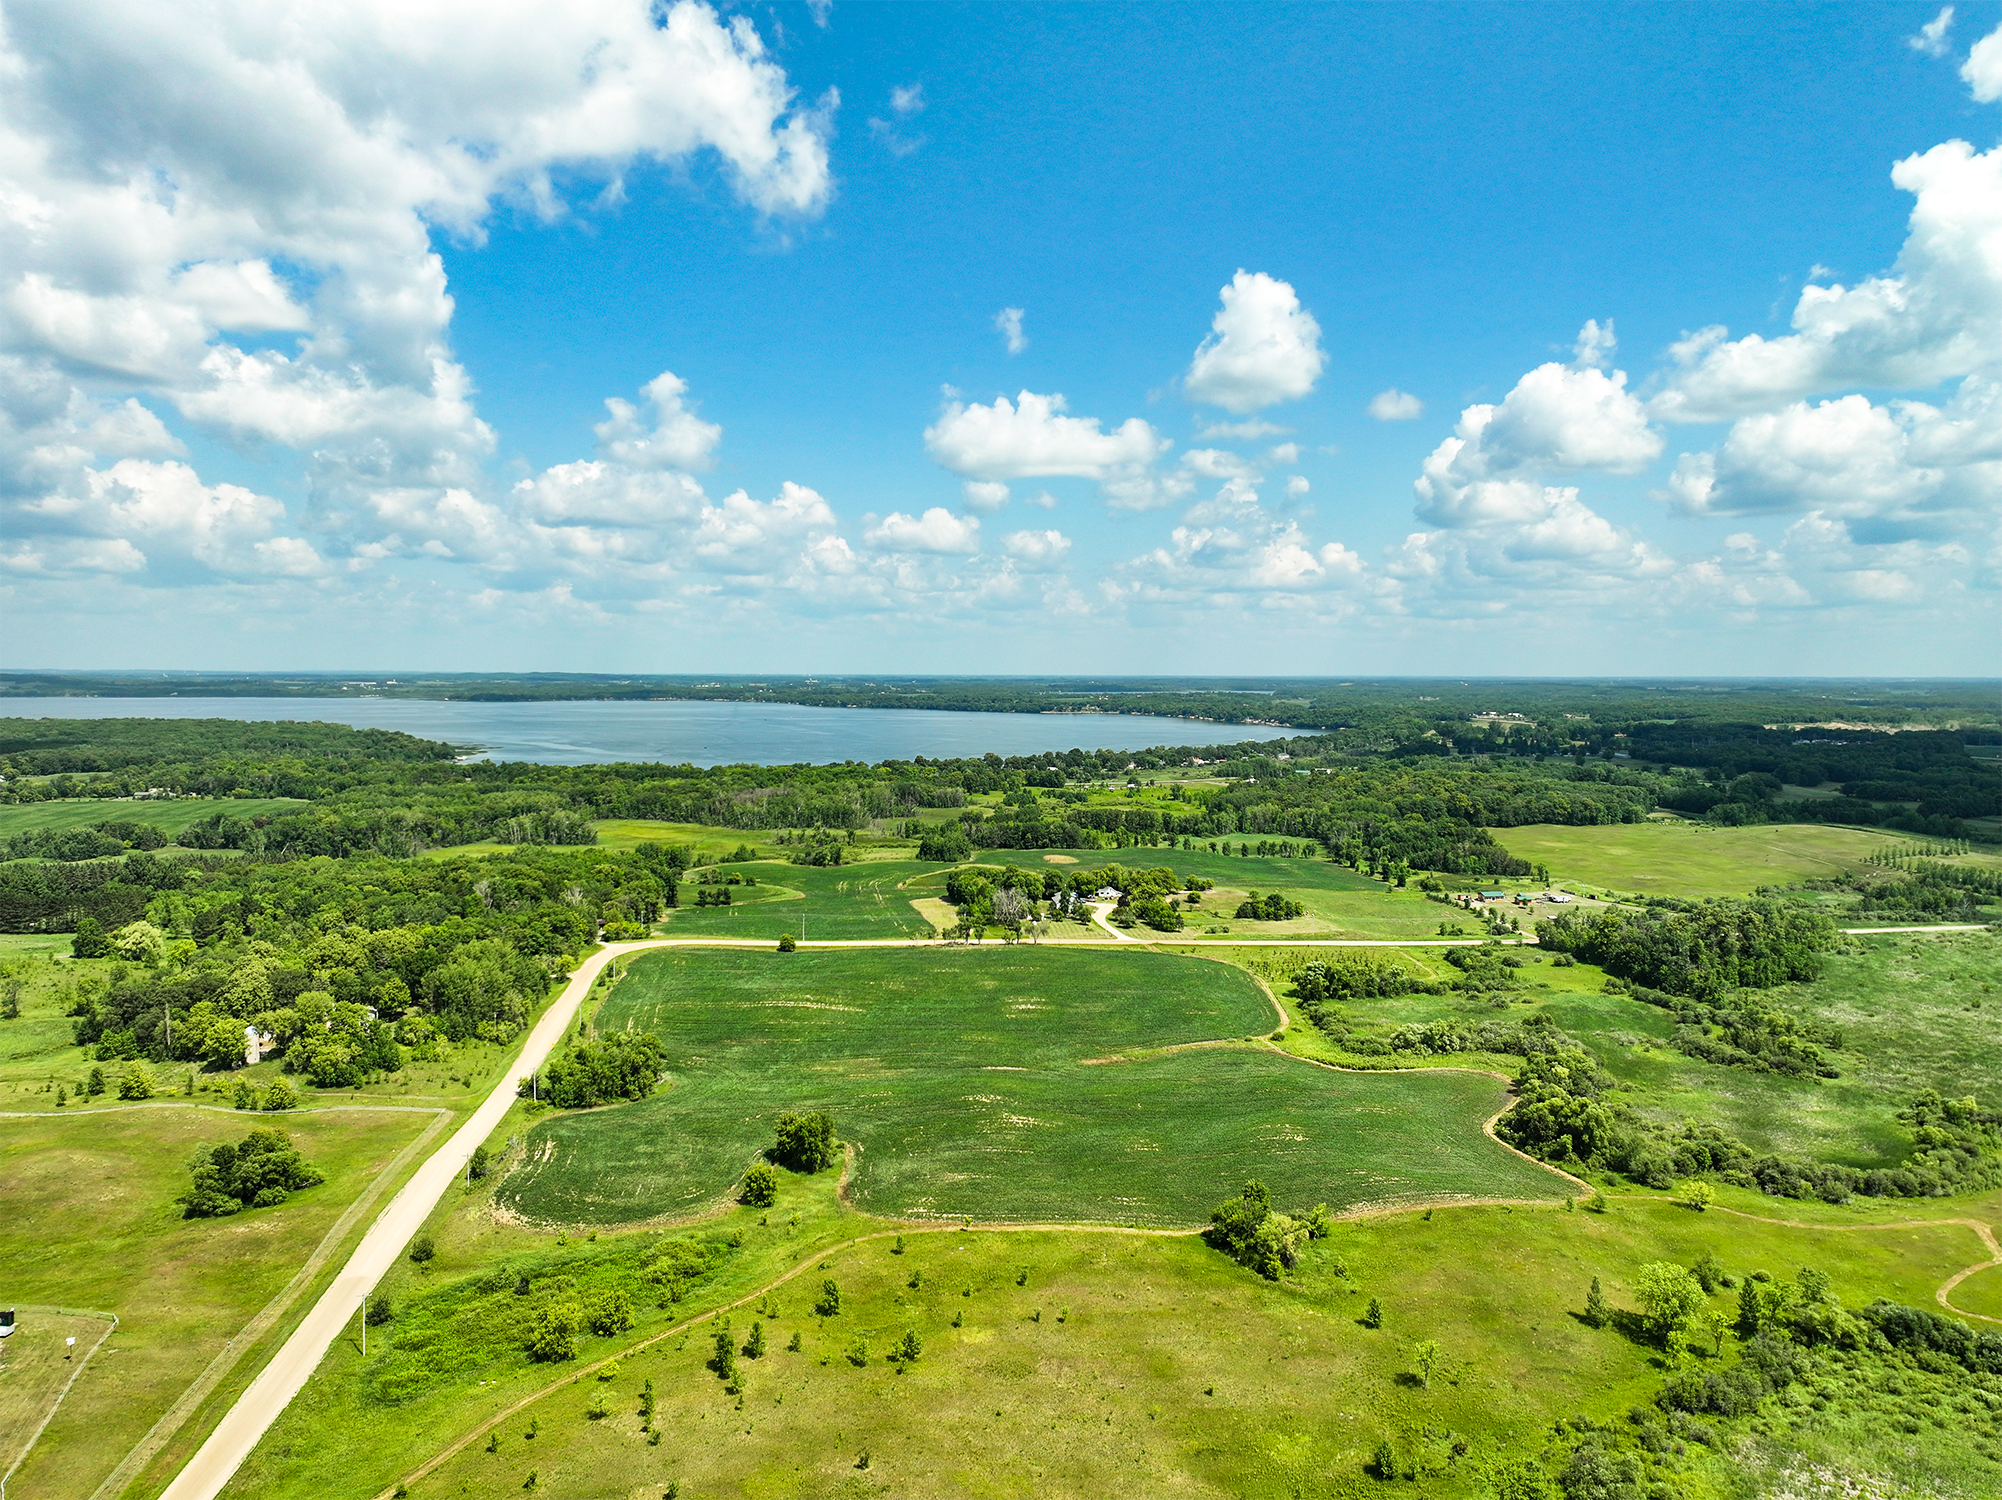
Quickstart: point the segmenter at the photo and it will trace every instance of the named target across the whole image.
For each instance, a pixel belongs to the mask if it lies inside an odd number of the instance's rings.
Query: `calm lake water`
[[[82,718],[137,717],[315,721],[393,730],[476,749],[487,759],[570,765],[617,762],[794,764],[1033,753],[1056,750],[1133,750],[1156,746],[1224,744],[1289,736],[1300,730],[1110,713],[1061,715],[834,708],[710,701],[485,703],[379,698],[174,698],[0,698],[0,716]]]

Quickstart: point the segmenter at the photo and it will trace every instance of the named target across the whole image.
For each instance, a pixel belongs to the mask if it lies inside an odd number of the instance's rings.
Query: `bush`
[[[135,1061],[127,1065],[121,1075],[118,1090],[119,1098],[127,1100],[146,1100],[152,1097],[155,1089],[153,1076],[148,1068],[142,1063]]]
[[[777,1122],[775,1146],[768,1153],[774,1161],[798,1173],[814,1174],[833,1164],[839,1155],[832,1117],[823,1112],[811,1114],[784,1113]]]
[[[629,1298],[625,1290],[613,1289],[599,1294],[591,1303],[585,1315],[585,1321],[591,1332],[599,1336],[608,1337],[630,1331],[635,1324]]]
[[[776,1200],[778,1184],[777,1172],[768,1164],[760,1162],[752,1166],[746,1173],[739,1200],[749,1206],[767,1208],[773,1206]]]
[[[251,1130],[241,1143],[198,1147],[190,1162],[191,1190],[181,1200],[186,1218],[226,1216],[248,1208],[268,1207],[283,1202],[290,1193],[323,1182],[323,1173],[304,1160],[282,1130],[263,1128]]]
[[[411,1243],[408,1252],[409,1259],[413,1262],[421,1264],[432,1260],[436,1254],[435,1238],[428,1233],[420,1233]]]
[[[1213,1211],[1211,1227],[1204,1235],[1210,1244],[1266,1278],[1277,1280],[1282,1271],[1295,1265],[1307,1240],[1326,1232],[1325,1209],[1316,1209],[1307,1221],[1297,1220],[1271,1210],[1269,1193],[1261,1181],[1247,1181],[1240,1196],[1226,1201]]]
[[[539,1311],[531,1325],[525,1346],[530,1358],[542,1362],[554,1362],[572,1359],[576,1354],[576,1332],[581,1319],[580,1310],[573,1304],[559,1304]]]
[[[789,932],[781,935],[777,945],[777,951],[783,953],[791,953],[797,950],[797,942]]]
[[[648,1097],[658,1085],[666,1055],[658,1039],[649,1032],[613,1032],[598,1043],[582,1043],[550,1061],[539,1086],[540,1097],[562,1108],[592,1108],[616,1101]],[[527,1097],[538,1091],[533,1079],[523,1079],[517,1091]]]
[[[259,1109],[269,1112],[281,1112],[296,1108],[299,1101],[298,1093],[288,1081],[282,1077],[274,1080],[259,1096]]]
[[[838,1284],[832,1279],[825,1279],[818,1299],[814,1308],[815,1313],[825,1318],[840,1314],[841,1296]]]
[[[369,1326],[380,1326],[392,1320],[393,1313],[392,1305],[389,1298],[385,1293],[377,1292],[368,1297],[364,1319]]]

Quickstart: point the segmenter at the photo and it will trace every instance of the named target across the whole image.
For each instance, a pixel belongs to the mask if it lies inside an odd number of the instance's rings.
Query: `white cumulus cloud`
[[[1072,542],[1056,529],[1016,531],[1005,537],[1002,544],[1006,554],[1026,566],[1038,568],[1051,566],[1059,562],[1070,552]]]
[[[1411,420],[1421,416],[1424,410],[1423,402],[1416,396],[1393,387],[1376,394],[1368,404],[1367,411],[1372,418],[1384,422]]]
[[[631,468],[698,470],[708,467],[722,435],[721,426],[701,421],[682,403],[687,384],[671,372],[664,372],[642,389],[651,410],[651,425],[639,409],[619,398],[607,398],[608,419],[593,428],[602,457]]]
[[[1222,306],[1213,321],[1211,334],[1197,349],[1184,382],[1190,398],[1240,414],[1308,394],[1318,380],[1327,358],[1320,346],[1320,328],[1313,316],[1302,307],[1293,287],[1266,274],[1239,271],[1221,292]]]
[[[969,554],[978,550],[979,519],[971,516],[958,517],[942,507],[932,507],[916,518],[895,511],[864,531],[864,541],[880,550],[942,554]]]
[[[923,433],[927,449],[942,466],[965,477],[989,480],[1066,476],[1103,480],[1125,470],[1146,467],[1169,446],[1143,419],[1130,418],[1111,432],[1103,431],[1100,419],[1066,416],[1067,402],[1061,394],[1042,395],[1024,389],[1013,404],[1003,395],[988,405],[951,401],[937,422]]]

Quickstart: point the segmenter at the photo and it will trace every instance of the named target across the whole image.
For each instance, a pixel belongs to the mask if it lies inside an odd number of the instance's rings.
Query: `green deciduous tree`
[[[1681,1331],[1703,1306],[1705,1298],[1701,1285],[1688,1269],[1670,1262],[1654,1262],[1643,1265],[1635,1277],[1634,1292],[1642,1311],[1645,1326],[1651,1335],[1666,1342],[1671,1334]]]
[[[799,1173],[816,1173],[833,1164],[839,1156],[832,1117],[824,1112],[807,1114],[787,1112],[777,1120],[775,1144],[768,1153],[775,1162]]]
[[[761,1162],[753,1165],[746,1173],[739,1200],[752,1207],[769,1208],[775,1204],[778,1186],[778,1175],[770,1164]]]

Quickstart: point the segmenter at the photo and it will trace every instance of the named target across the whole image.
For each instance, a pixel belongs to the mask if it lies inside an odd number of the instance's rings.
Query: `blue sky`
[[[1857,7],[705,5],[170,6],[11,2],[3,44],[25,84],[0,102],[0,577],[11,665],[791,671],[1990,673],[2002,565],[2002,105],[2002,7]]]

